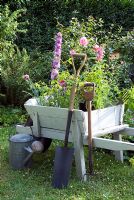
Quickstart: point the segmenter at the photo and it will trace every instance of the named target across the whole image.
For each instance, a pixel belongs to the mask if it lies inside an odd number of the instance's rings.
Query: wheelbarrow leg
[[[86,172],[85,159],[84,155],[83,140],[78,124],[77,119],[76,121],[72,121],[72,132],[74,147],[75,153],[74,151],[75,159],[76,169],[77,177],[81,180],[86,181],[87,179]]]

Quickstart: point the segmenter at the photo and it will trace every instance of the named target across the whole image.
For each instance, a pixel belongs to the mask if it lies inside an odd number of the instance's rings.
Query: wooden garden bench
[[[92,116],[93,138],[93,143],[94,147],[102,148],[107,149],[114,151],[115,158],[123,162],[123,150],[134,150],[134,144],[129,142],[123,142],[121,138],[122,134],[126,134],[129,135],[134,136],[134,128],[130,128],[127,124],[123,124],[124,105],[119,105],[111,107],[108,108],[100,109],[92,111]],[[64,140],[68,111],[66,108],[48,107],[38,105],[36,99],[29,99],[24,105],[28,113],[33,121],[33,126],[30,127],[21,125],[16,125],[16,133],[23,133],[32,134],[38,137],[45,137],[60,140]],[[86,174],[86,170],[84,152],[83,146],[88,144],[88,135],[87,130],[88,122],[87,113],[80,110],[74,110],[72,120],[69,138],[69,142],[73,142],[75,151],[75,159],[77,175],[80,179],[86,180],[86,176],[83,176]],[[113,139],[107,139],[100,137],[111,133],[113,135]]]

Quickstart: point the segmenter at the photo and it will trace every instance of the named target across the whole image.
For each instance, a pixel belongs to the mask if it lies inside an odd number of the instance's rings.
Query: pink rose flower
[[[70,55],[72,55],[76,53],[76,51],[72,49],[70,51]]]
[[[81,37],[79,42],[81,46],[82,45],[83,46],[87,46],[88,45],[88,41],[86,37]]]
[[[30,80],[30,78],[28,74],[24,74],[26,75],[23,75],[23,79],[27,81],[28,80]]]
[[[97,45],[94,45],[93,49],[96,53],[100,47],[98,47],[100,46],[96,44]]]
[[[102,47],[99,47],[97,53],[97,60],[100,61],[103,59],[104,55],[104,51]]]
[[[101,61],[103,59],[104,55],[104,49],[98,45],[96,45],[98,44],[94,45],[93,49],[96,53],[96,57],[97,61]]]

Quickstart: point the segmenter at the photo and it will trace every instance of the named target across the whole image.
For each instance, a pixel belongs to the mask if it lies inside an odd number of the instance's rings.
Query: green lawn
[[[55,152],[55,148],[58,144],[54,141],[46,153],[34,156],[34,163],[32,169],[13,171],[10,167],[8,161],[8,147],[9,145],[8,140],[9,136],[15,133],[15,128],[1,128],[0,131],[0,200],[63,200],[101,200],[106,200],[104,199],[113,200],[134,200],[134,169],[127,163],[122,164],[122,163],[115,161],[113,156],[103,151],[94,150],[94,165],[95,177],[89,177],[89,179],[86,183],[77,180],[75,172],[75,165],[73,161],[72,173],[69,184],[68,188],[60,190],[51,188],[51,185],[53,162]],[[87,151],[85,148],[85,153],[87,156]]]

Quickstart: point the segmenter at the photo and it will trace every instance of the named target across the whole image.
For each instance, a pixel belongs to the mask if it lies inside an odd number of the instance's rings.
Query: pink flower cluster
[[[66,86],[66,82],[64,80],[60,80],[59,83],[59,84],[61,87],[65,87]]]
[[[104,56],[104,52],[103,48],[96,44],[93,48],[96,53],[96,58],[99,62],[100,61],[102,60]]]
[[[95,46],[94,44],[93,50],[95,51],[96,55],[96,57],[97,61],[101,61],[103,59],[104,55],[104,49],[100,46],[96,44]],[[87,46],[89,42],[87,38],[85,37],[81,37],[79,41],[79,44],[82,46],[87,47]],[[72,55],[76,53],[74,49],[71,49],[70,51],[70,55]]]
[[[79,41],[79,44],[82,46],[86,47],[87,46],[89,42],[86,37],[81,37]],[[72,55],[76,53],[77,52],[73,49],[70,50],[70,55]]]
[[[86,47],[88,45],[88,41],[86,37],[81,37],[79,42],[80,44],[81,45]]]
[[[59,31],[59,33],[57,33],[55,41],[54,57],[52,64],[51,78],[52,80],[56,79],[56,78],[58,75],[58,71],[60,67],[61,52],[62,39],[62,35]]]

